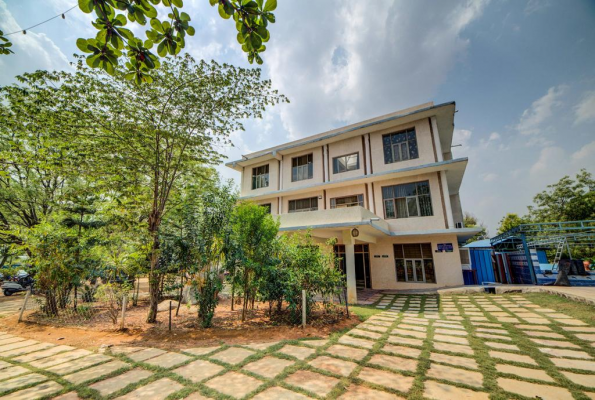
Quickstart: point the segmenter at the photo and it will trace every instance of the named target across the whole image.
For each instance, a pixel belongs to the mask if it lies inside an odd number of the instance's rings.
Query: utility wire
[[[71,8],[46,20],[36,24],[30,27],[13,32],[9,33],[3,36],[9,36],[14,34],[21,33],[26,34],[27,31],[34,28],[46,23],[56,18],[63,17],[61,18],[65,19],[65,14],[74,9],[78,6],[76,5]]]

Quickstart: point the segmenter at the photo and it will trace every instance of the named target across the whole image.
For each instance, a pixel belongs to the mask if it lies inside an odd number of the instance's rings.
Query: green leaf
[[[231,15],[226,13],[224,6],[221,4],[220,3],[218,9],[220,16],[224,19],[229,19]]]
[[[195,32],[195,28],[191,26],[190,26],[186,29],[186,33],[190,36],[194,36]]]
[[[183,0],[172,0],[172,2],[174,6],[182,8],[183,6]]]
[[[94,7],[94,3],[93,0],[78,0],[78,5],[82,12],[83,11],[85,13],[90,13],[92,12]]]
[[[157,52],[160,57],[164,57],[167,55],[167,51],[165,45],[165,41],[163,41],[158,45],[157,50]]]
[[[218,4],[219,2],[219,0],[209,0],[211,6],[214,6]]]
[[[164,28],[162,24],[158,19],[154,18],[155,19],[151,19],[150,24],[153,29],[160,33],[164,33]]]
[[[274,11],[277,7],[277,0],[267,0],[265,5],[263,11],[267,12]]]
[[[94,51],[90,49],[89,50],[89,45],[87,40],[85,39],[79,38],[76,42],[77,47],[82,51],[85,53],[90,53]]]

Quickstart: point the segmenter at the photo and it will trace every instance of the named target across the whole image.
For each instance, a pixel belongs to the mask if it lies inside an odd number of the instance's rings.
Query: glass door
[[[406,277],[406,281],[411,282],[425,282],[425,274],[423,260],[421,259],[406,259],[405,262]]]

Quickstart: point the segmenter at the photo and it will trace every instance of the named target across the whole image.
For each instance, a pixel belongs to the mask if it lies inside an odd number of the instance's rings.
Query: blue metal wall
[[[494,272],[492,264],[492,249],[476,249],[470,248],[469,251],[472,268],[475,272],[477,277],[477,284],[481,285],[488,282],[495,282]],[[465,284],[469,284],[466,281]]]

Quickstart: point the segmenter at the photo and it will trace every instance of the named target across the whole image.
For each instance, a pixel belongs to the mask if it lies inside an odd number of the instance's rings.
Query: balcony
[[[354,206],[304,212],[283,214],[279,215],[280,227],[280,231],[292,231],[303,230],[311,228],[321,232],[323,237],[330,237],[339,235],[343,229],[344,230],[356,227],[364,233],[377,237],[389,234],[388,224],[384,220],[365,208],[360,206]]]

